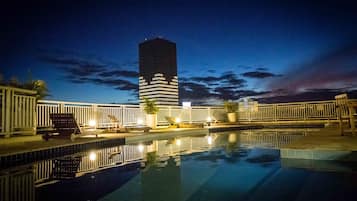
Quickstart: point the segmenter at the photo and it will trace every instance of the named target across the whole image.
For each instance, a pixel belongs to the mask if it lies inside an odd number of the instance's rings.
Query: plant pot
[[[156,128],[157,122],[157,115],[155,114],[147,114],[146,117],[146,125],[152,128],[152,129]]]
[[[236,113],[227,113],[228,121],[229,122],[236,122],[237,120]]]

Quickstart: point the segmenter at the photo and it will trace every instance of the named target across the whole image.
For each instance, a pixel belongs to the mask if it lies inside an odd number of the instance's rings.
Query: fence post
[[[13,95],[13,90],[11,89],[6,89],[5,92],[5,124],[4,128],[5,136],[6,138],[10,136],[13,130],[11,123],[12,123],[12,112],[11,112],[13,107],[11,99],[12,99]]]
[[[124,105],[122,105],[121,110],[122,108],[121,117],[121,126],[122,128],[125,124],[125,118],[126,114],[125,116],[126,110],[126,109]]]
[[[98,106],[95,104],[93,104],[92,107],[92,113],[93,111],[92,115],[93,113],[92,118],[94,119],[96,123],[96,127],[98,127],[99,122],[98,121]]]
[[[189,107],[189,123],[192,123],[192,107]],[[181,110],[182,112],[182,109]]]
[[[58,111],[59,109],[58,113],[64,113],[65,111],[64,107],[64,103],[59,103],[58,106]]]
[[[172,107],[170,105],[168,108],[168,116],[171,117],[172,115]]]

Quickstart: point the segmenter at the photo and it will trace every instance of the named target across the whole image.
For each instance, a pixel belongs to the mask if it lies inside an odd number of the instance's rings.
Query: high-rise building
[[[160,38],[156,38],[151,40],[147,40],[139,44],[139,93],[140,103],[143,103],[143,98],[155,99],[158,105],[178,105],[178,84],[177,71],[176,48],[176,44],[170,41]]]

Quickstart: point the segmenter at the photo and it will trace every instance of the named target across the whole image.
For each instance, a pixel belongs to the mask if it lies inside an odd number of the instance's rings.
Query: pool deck
[[[51,139],[48,141],[43,140],[41,135],[17,137],[6,138],[0,139],[0,157],[4,157],[26,153],[35,152],[41,152],[66,147],[75,147],[74,151],[84,149],[78,149],[79,146],[90,148],[96,144],[104,144],[108,145],[118,143],[124,144],[127,143],[136,143],[150,140],[163,139],[169,137],[206,134],[210,132],[214,132],[243,129],[256,128],[261,128],[261,126],[253,125],[239,125],[225,124],[202,128],[162,128],[150,130],[149,133],[140,132],[120,133],[100,133],[97,137],[90,135],[78,138],[73,141],[69,139]],[[340,136],[337,128],[321,128],[294,142],[281,148],[281,158],[290,159],[336,160],[357,161],[357,137],[348,135],[346,136]]]
[[[315,132],[311,132],[306,136],[302,138],[284,146],[280,149],[281,151],[281,158],[292,159],[324,160],[345,161],[357,161],[357,136],[353,136],[347,132],[344,136],[340,136],[339,129],[335,128],[322,128]]]
[[[72,145],[78,145],[96,142],[107,141],[111,141],[121,139],[125,139],[125,143],[133,143],[143,141],[158,139],[163,139],[169,137],[200,134],[206,134],[209,132],[213,132],[244,129],[255,128],[258,126],[249,125],[223,124],[225,125],[217,125],[209,127],[201,128],[168,128],[164,127],[150,130],[150,132],[135,131],[124,133],[119,133],[111,132],[105,133],[97,133],[93,132],[88,135],[79,137],[72,141],[70,139],[56,138],[51,138],[47,141],[42,139],[42,135],[28,136],[21,136],[8,138],[4,138],[0,139],[0,157],[8,155],[54,148]],[[94,135],[98,134],[98,138]]]

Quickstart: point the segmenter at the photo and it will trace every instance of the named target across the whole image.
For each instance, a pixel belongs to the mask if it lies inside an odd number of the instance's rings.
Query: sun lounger
[[[165,118],[169,124],[169,126],[176,126],[178,128],[203,128],[204,126],[204,124],[202,123],[178,123],[175,121],[176,119],[172,117],[166,116]]]
[[[76,136],[80,136],[82,134],[86,134],[82,132],[75,119],[73,114],[71,113],[51,113],[50,116],[51,122],[52,120],[53,127],[58,135],[56,135],[56,137],[70,138],[72,141]],[[47,132],[45,138],[46,140],[50,137]],[[97,137],[97,133],[95,131],[95,133]],[[53,138],[55,135],[52,135]]]
[[[108,117],[110,120],[114,125],[114,129],[118,132],[126,132],[135,131],[139,131],[150,132],[148,131],[152,128],[151,127],[143,125],[124,126],[120,127],[119,124],[119,120],[113,115],[108,115]]]
[[[337,116],[339,123],[340,131],[341,135],[344,135],[344,121],[347,121],[349,126],[351,129],[353,135],[355,135],[355,122],[356,112],[354,108],[355,106],[354,107],[355,102],[350,101],[348,98],[347,94],[340,94],[335,96],[336,104],[336,110]]]
[[[125,132],[135,131],[139,131],[150,132],[148,131],[152,128],[151,127],[143,125],[137,125],[135,126],[125,126],[124,128]]]

